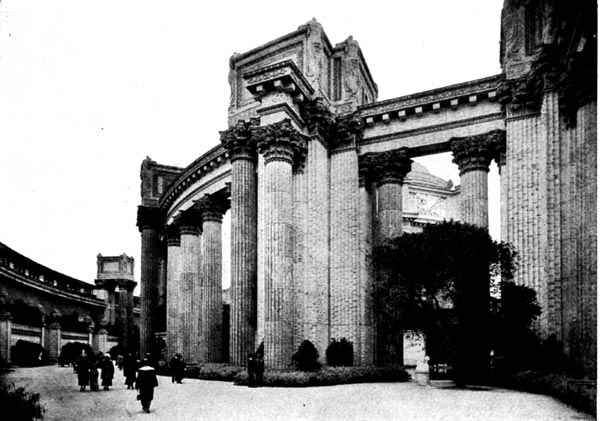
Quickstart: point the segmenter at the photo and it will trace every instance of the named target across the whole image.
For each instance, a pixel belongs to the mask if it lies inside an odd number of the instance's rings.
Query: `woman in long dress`
[[[98,378],[99,376],[98,366],[98,362],[99,361],[95,360],[90,364],[89,376],[90,390],[95,391],[99,390]]]
[[[125,358],[123,364],[123,373],[125,377],[125,384],[127,385],[127,389],[134,389],[134,384],[136,379],[137,363],[135,358],[131,352]]]
[[[102,371],[101,375],[102,381],[102,385],[104,390],[109,390],[109,387],[112,386],[112,381],[114,377],[114,366],[109,356],[105,355],[101,363],[101,369]]]
[[[75,367],[77,374],[78,380],[78,384],[80,387],[80,391],[85,391],[86,386],[88,386],[89,382],[89,375],[90,363],[88,355],[83,350],[81,355],[78,359]]]

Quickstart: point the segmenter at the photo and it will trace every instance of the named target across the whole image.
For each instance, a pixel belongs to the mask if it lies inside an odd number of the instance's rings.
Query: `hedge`
[[[555,397],[572,406],[595,416],[596,414],[596,382],[572,378],[563,374],[549,373],[544,373],[536,371],[523,371],[498,379],[497,382],[501,386],[517,390],[548,395]]]

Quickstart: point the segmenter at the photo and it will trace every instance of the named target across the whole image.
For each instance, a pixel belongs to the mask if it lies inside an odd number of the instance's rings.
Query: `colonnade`
[[[289,120],[284,120],[260,127],[258,120],[242,121],[221,134],[222,143],[229,153],[231,164],[231,191],[226,194],[206,195],[174,220],[163,232],[167,247],[167,328],[168,356],[180,351],[187,362],[218,362],[222,360],[221,230],[223,213],[231,207],[231,294],[229,363],[245,366],[248,353],[255,351],[259,342],[264,341],[266,363],[269,368],[287,368],[300,336],[312,337],[320,324],[328,326],[325,341],[343,335],[355,342],[355,361],[361,364],[375,363],[376,330],[372,316],[370,293],[373,275],[369,256],[373,245],[403,234],[402,185],[411,165],[411,149],[404,149],[359,155],[355,144],[342,152],[355,157],[339,168],[347,175],[335,175],[332,163],[327,197],[330,203],[329,242],[326,261],[329,268],[321,282],[327,283],[326,314],[321,314],[312,286],[308,285],[310,269],[294,272],[296,242],[294,209],[297,170],[310,172],[313,165],[306,161],[310,142],[318,142],[320,138],[303,135]],[[461,176],[461,221],[484,227],[488,224],[487,174],[491,160],[496,159],[501,170],[504,156],[504,131],[495,130],[481,135],[450,139],[449,145]],[[151,212],[141,213],[142,219],[138,221],[142,235],[142,352],[150,351],[149,334],[152,330],[152,300],[158,298],[143,277],[156,276],[158,257],[152,250],[158,249],[159,227],[143,220],[156,221]],[[348,238],[341,240],[334,226],[349,222],[332,214],[342,212],[356,227],[355,231],[342,227]],[[347,210],[343,205],[336,213],[336,197],[347,196],[351,190],[355,192]],[[297,306],[303,306],[301,327],[295,326]],[[306,251],[303,264],[311,263],[310,244],[302,244]],[[328,160],[345,159],[343,155],[330,154]],[[336,316],[347,319],[338,326]],[[337,252],[343,247],[351,247],[350,251]],[[338,279],[335,273],[340,270],[345,273]]]

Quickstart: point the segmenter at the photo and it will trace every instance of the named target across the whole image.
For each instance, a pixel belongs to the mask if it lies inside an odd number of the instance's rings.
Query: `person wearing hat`
[[[147,359],[143,359],[141,366],[138,370],[137,375],[137,379],[135,388],[138,390],[138,394],[137,399],[141,401],[143,412],[150,413],[150,405],[153,398],[154,388],[158,386],[158,383],[154,367],[152,367]]]

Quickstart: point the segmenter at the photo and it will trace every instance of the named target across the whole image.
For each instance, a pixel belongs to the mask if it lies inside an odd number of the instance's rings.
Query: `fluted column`
[[[198,205],[202,212],[202,254],[200,274],[201,301],[199,319],[200,350],[199,357],[199,362],[221,362],[222,358],[222,228],[222,219],[227,206],[225,198],[216,195],[206,196],[199,201]]]
[[[160,209],[147,206],[139,206],[138,211],[137,224],[141,234],[141,271],[140,282],[141,290],[140,299],[141,303],[140,332],[140,355],[144,355],[151,352],[155,331],[156,333],[155,318],[155,312],[158,305],[159,259],[160,234],[161,214]]]
[[[264,340],[265,352],[265,363],[267,367],[281,369],[289,367],[293,351],[293,292],[292,277],[293,251],[292,168],[295,158],[306,150],[306,140],[299,135],[288,120],[265,127],[258,136],[258,151],[264,156],[265,164],[264,174],[265,180],[264,201],[265,205],[264,224],[265,233],[264,274],[265,304],[265,336]]]
[[[170,360],[174,355],[182,350],[182,328],[181,321],[183,316],[180,304],[184,298],[181,289],[181,246],[179,228],[172,224],[167,230],[167,282],[166,286],[167,290],[167,360]]]
[[[361,157],[360,168],[366,179],[365,181],[372,183],[375,196],[374,216],[375,234],[374,241],[379,244],[398,236],[402,235],[403,230],[402,221],[403,217],[402,200],[402,186],[405,176],[411,170],[412,161],[406,148],[396,150],[366,154]],[[376,334],[371,342],[378,347],[370,357],[377,360],[379,365],[403,362],[403,342],[387,342],[385,338],[390,337],[387,325],[376,324],[375,329]],[[369,299],[365,299],[365,306],[370,303]],[[365,196],[365,211],[368,206]]]
[[[254,145],[251,139],[251,128],[256,125],[256,120],[247,123],[242,121],[235,127],[221,133],[221,141],[228,150],[231,161],[231,252],[231,295],[229,347],[230,361],[234,365],[245,366],[247,361],[247,353],[254,351],[256,327],[257,265],[257,191],[256,154]]]
[[[459,168],[461,180],[461,221],[467,223],[482,227],[488,227],[488,194],[487,177],[491,160],[494,156],[495,146],[498,142],[504,139],[504,131],[494,129],[494,131],[480,135],[451,139],[451,148],[453,155],[453,162],[457,164]]]
[[[506,169],[506,142],[504,141],[497,146],[495,160],[497,164],[500,177],[500,216],[501,226],[500,233],[502,241],[508,241],[507,233],[508,221],[508,213],[507,209],[508,197],[508,175]]]
[[[200,278],[199,270],[200,266],[200,228],[201,218],[197,212],[192,209],[185,214],[185,220],[181,220],[180,227],[181,290],[182,300],[180,301],[181,309],[181,333],[182,337],[181,348],[182,353],[185,363],[196,363],[198,359],[198,348],[199,344],[198,331],[198,318],[200,302],[198,295]]]

